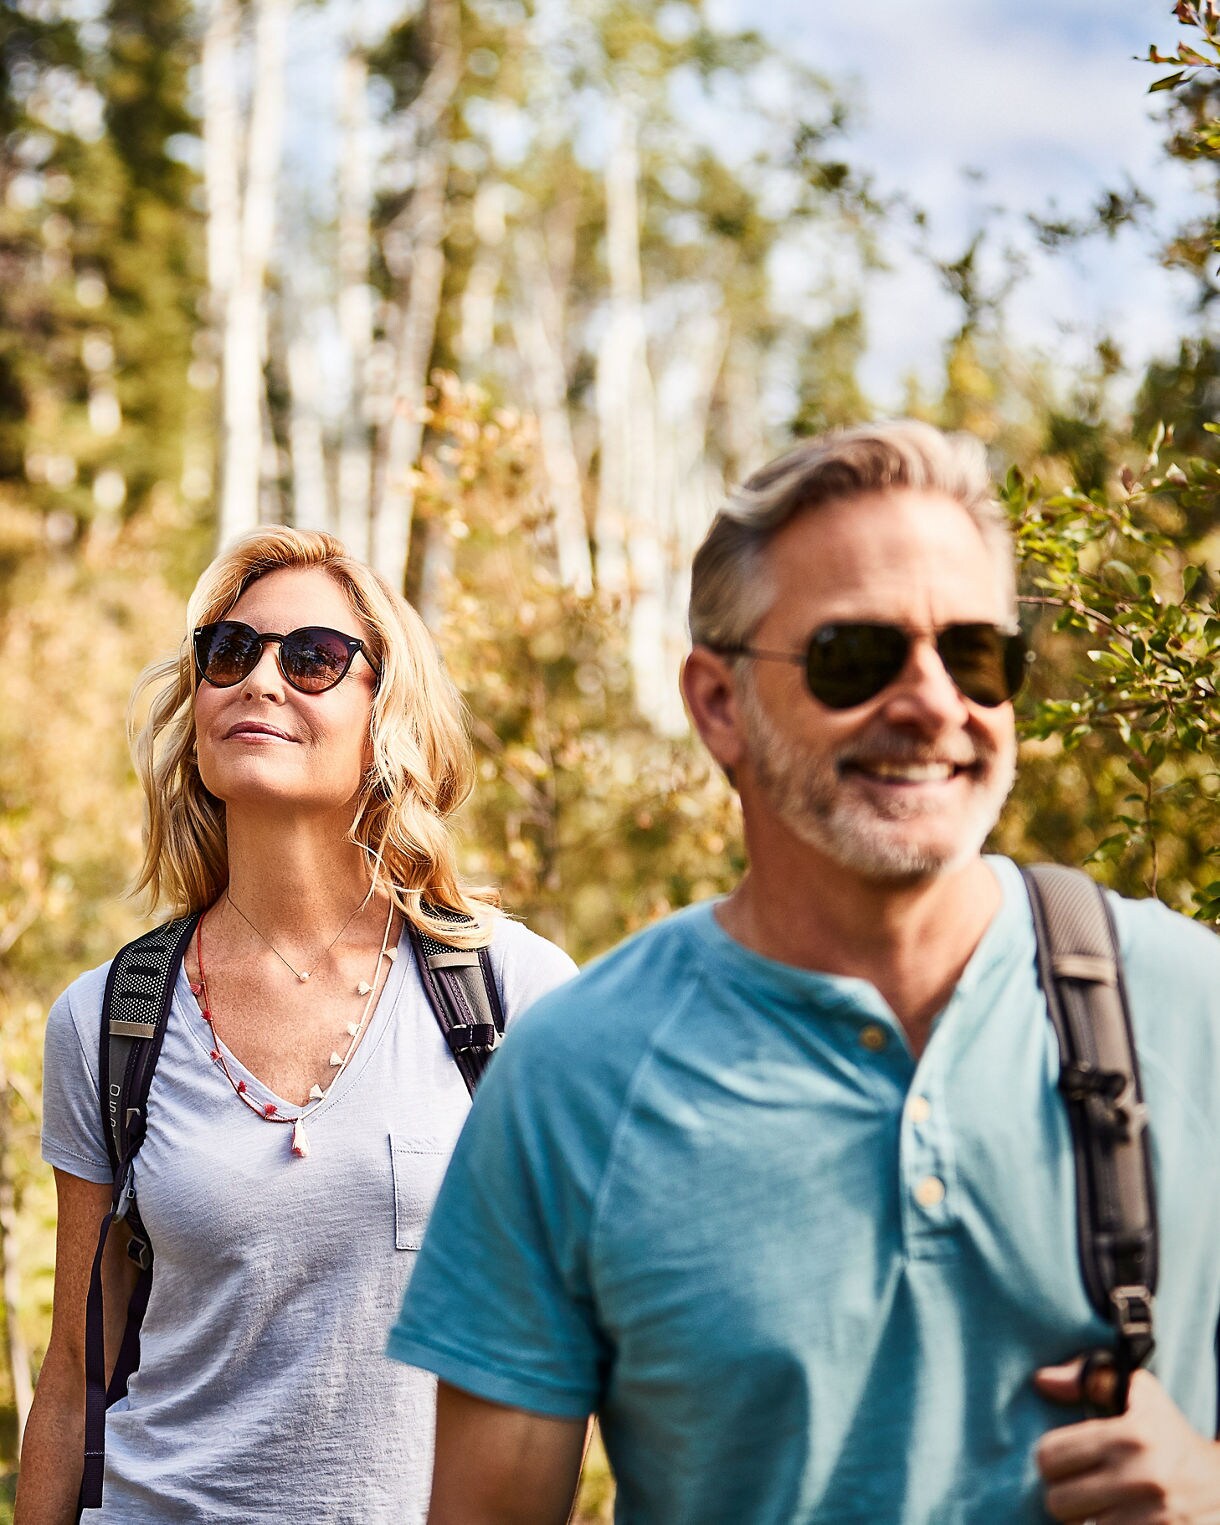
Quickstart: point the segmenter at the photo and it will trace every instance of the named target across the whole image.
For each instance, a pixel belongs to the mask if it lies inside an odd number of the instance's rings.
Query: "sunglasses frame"
[[[811,633],[803,652],[781,652],[754,647],[748,643],[708,646],[712,650],[725,656],[746,656],[756,659],[783,661],[803,668],[806,688],[814,700],[831,710],[844,711],[869,703],[895,682],[909,661],[912,645],[923,635],[931,639],[946,673],[966,701],[991,710],[1013,701],[1023,685],[1026,671],[1034,658],[1019,627],[979,621],[954,622],[928,632],[911,630],[903,626],[882,621],[828,621]],[[842,705],[831,702],[815,691],[811,670],[811,658],[818,642],[830,632],[848,628],[882,630],[902,635],[906,643],[899,664],[881,685],[859,699]],[[987,630],[1000,638],[1001,670],[1011,691],[1002,698],[992,700],[973,697],[962,688],[941,650],[941,637],[962,630]],[[1015,686],[1008,683],[1013,650],[1020,653],[1020,668]]]
[[[320,626],[303,626],[286,633],[257,631],[245,622],[233,620],[219,620],[198,627],[193,631],[192,649],[198,682],[205,682],[216,688],[231,688],[247,679],[261,660],[263,650],[268,643],[277,643],[276,660],[278,669],[285,682],[297,692],[312,696],[328,692],[342,682],[350,670],[357,653],[362,654],[376,677],[380,678],[380,670],[363,641],[330,627]],[[284,667],[282,651],[285,642],[310,632],[316,632],[342,641],[347,649],[347,660],[336,678],[321,688],[307,688],[295,681]],[[258,642],[258,654],[251,666],[229,683],[219,683],[206,675],[203,648],[216,631],[226,624],[249,633]]]

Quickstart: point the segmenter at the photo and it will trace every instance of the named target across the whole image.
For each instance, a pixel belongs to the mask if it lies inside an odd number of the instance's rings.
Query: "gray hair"
[[[854,498],[889,488],[942,493],[960,503],[975,523],[996,564],[1001,592],[1015,617],[1016,591],[1013,538],[1005,515],[995,496],[982,442],[964,433],[947,434],[920,421],[900,420],[835,431],[806,441],[758,470],[726,498],[696,555],[692,569],[689,621],[692,642],[713,647],[736,645],[747,639],[769,610],[773,594],[764,564],[764,552],[774,536],[795,515],[831,501]]]

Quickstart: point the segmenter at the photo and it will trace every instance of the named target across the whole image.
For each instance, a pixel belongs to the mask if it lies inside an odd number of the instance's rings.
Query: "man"
[[[793,1525],[798,1522],[1192,1521],[1219,1517],[1214,1340],[1220,1301],[1220,1153],[1220,945],[1209,932],[1151,903],[1114,902],[1150,1114],[1159,1206],[1161,1271],[1154,1373],[1137,1373],[1123,1417],[1084,1420],[1078,1355],[1110,1342],[1083,1289],[1075,1217],[1075,1175],[1055,1040],[1037,980],[1029,905],[1016,867],[980,853],[1014,777],[1013,697],[1021,677],[1011,546],[976,443],[906,422],[809,441],[756,475],[720,513],[694,563],[685,694],[698,733],[740,793],[750,870],[725,901],[691,908],[629,941],[537,1006],[504,1047],[462,1137],[389,1349],[442,1378],[431,1525],[560,1525],[571,1502],[588,1414],[598,1412],[618,1486],[618,1519],[655,1525]]]

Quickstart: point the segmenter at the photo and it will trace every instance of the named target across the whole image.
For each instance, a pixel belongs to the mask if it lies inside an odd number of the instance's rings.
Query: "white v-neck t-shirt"
[[[426,1519],[432,1455],[435,1380],[382,1354],[446,1163],[469,1109],[468,1093],[428,1006],[405,935],[363,1040],[325,1098],[308,1113],[309,1157],[291,1155],[291,1126],[268,1124],[239,1101],[211,1056],[212,1037],[181,971],[148,1101],[147,1134],[134,1166],[140,1213],[155,1249],[155,1271],[142,1333],[142,1357],[127,1396],[107,1412],[104,1503],[86,1519],[132,1525],[169,1521],[281,1522],[298,1518],[341,1525],[413,1525]],[[101,1003],[108,965],[77,979],[51,1008],[46,1035],[42,1153],[49,1164],[91,1182],[110,1182],[97,1079]],[[566,954],[517,923],[497,921],[491,959],[508,1020],[575,972]],[[257,1097],[276,1098],[229,1054],[230,1071]]]

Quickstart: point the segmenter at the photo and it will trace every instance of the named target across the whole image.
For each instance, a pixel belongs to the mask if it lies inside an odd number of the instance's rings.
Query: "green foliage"
[[[187,110],[186,7],[178,0],[156,0],[139,6],[116,0],[107,14],[104,46],[85,46],[73,23],[40,26],[29,19],[0,21],[0,48],[14,68],[0,109],[14,121],[0,161],[0,258],[6,277],[0,285],[0,479],[23,482],[23,503],[58,517],[53,532],[63,541],[92,523],[136,510],[159,487],[180,479],[186,435],[202,424],[200,403],[187,385],[203,273],[197,217],[191,207],[196,179],[176,154],[194,128]]]
[[[665,912],[727,888],[744,867],[735,804],[727,785],[693,742],[658,739],[632,710],[622,624],[615,606],[600,596],[579,597],[558,585],[542,496],[535,429],[530,421],[495,407],[484,394],[439,375],[430,424],[438,443],[435,456],[424,463],[418,511],[442,523],[457,545],[440,638],[452,675],[471,706],[481,782],[463,817],[468,868],[500,886],[506,906],[583,960]]]
[[[51,554],[29,546],[6,587],[10,602],[0,618],[0,1095],[8,1125],[3,1164],[11,1173],[21,1218],[22,1237],[4,1248],[22,1271],[21,1323],[37,1363],[46,1344],[52,1285],[54,1204],[51,1174],[39,1161],[38,1138],[42,1035],[48,1004],[80,971],[100,963],[140,927],[141,917],[125,896],[137,859],[142,804],[129,767],[122,718],[136,673],[148,661],[180,640],[181,600],[156,570],[176,527],[144,516],[90,556]],[[0,1364],[0,1457],[13,1455],[12,1414],[6,1363]]]
[[[1155,448],[1138,474],[1127,469],[1114,496],[1070,490],[1043,496],[1037,483],[1012,470],[1004,487],[1029,585],[1024,602],[1054,615],[1046,643],[1056,687],[1042,690],[1025,719],[1025,731],[1054,769],[1078,753],[1078,765],[1056,780],[1034,762],[1035,790],[1026,782],[1019,798],[1027,802],[1026,831],[1037,840],[1047,828],[1061,841],[1066,822],[1062,794],[1091,796],[1068,839],[1083,846],[1081,831],[1095,838],[1086,855],[1121,889],[1143,889],[1211,921],[1217,919],[1215,864],[1220,816],[1220,775],[1215,762],[1214,738],[1220,731],[1220,615],[1215,578],[1201,562],[1189,560],[1161,525],[1175,504],[1220,503],[1220,470],[1203,458],[1163,468]]]

